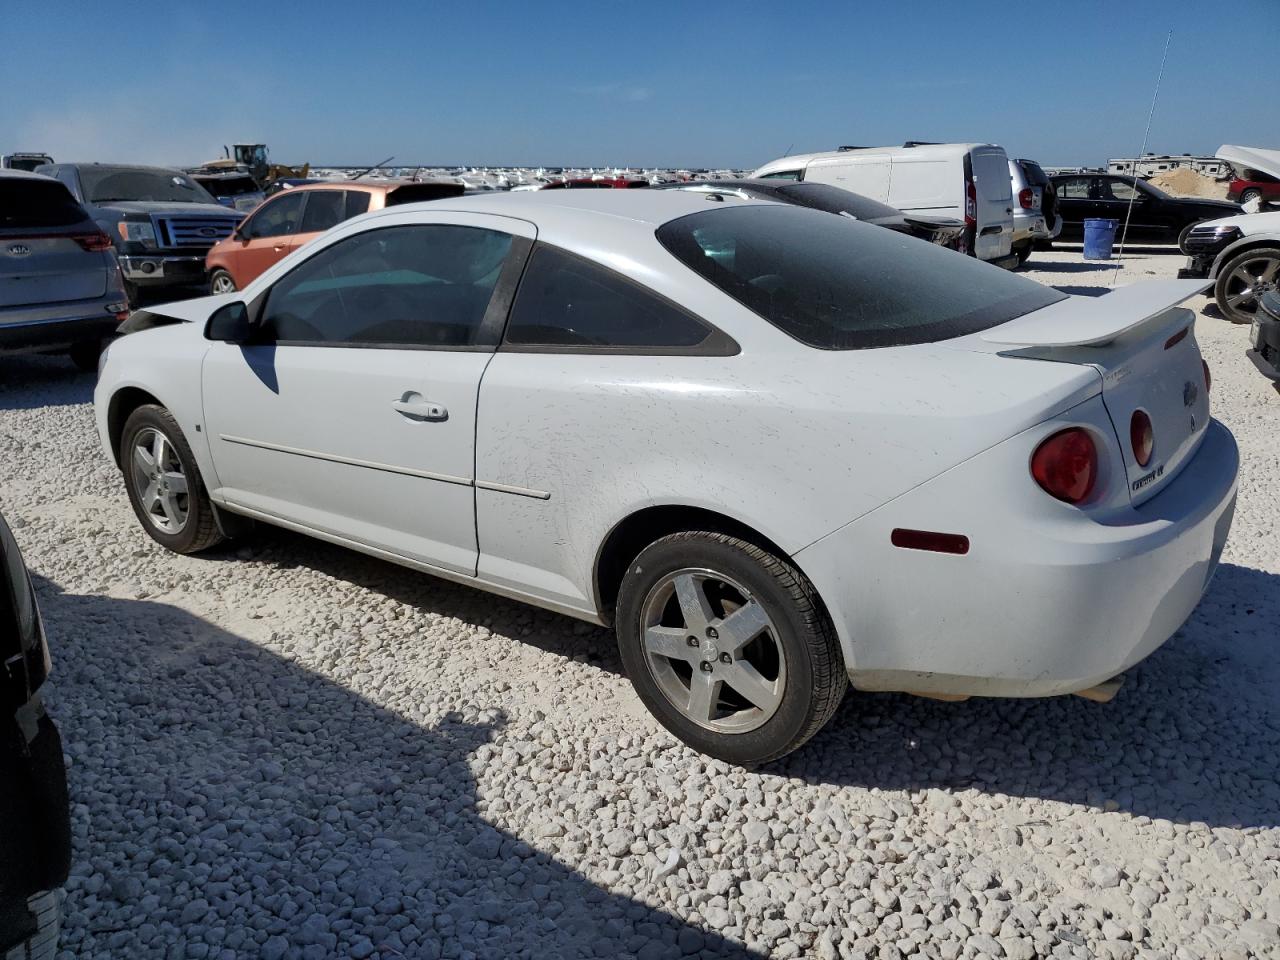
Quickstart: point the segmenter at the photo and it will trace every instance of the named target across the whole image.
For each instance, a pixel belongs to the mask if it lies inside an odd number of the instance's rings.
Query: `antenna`
[[[1152,122],[1173,33],[1171,28],[1168,33],[1157,78],[1142,144],[1138,157],[1145,157]],[[1138,189],[1136,185],[1138,178],[1137,161],[1132,165],[1133,181],[1131,185],[1132,192],[1126,212],[1119,252],[1119,259],[1122,260],[1133,206],[1138,194]],[[1123,266],[1122,262],[1117,262],[1116,269],[1113,273],[1111,284],[1113,287]]]

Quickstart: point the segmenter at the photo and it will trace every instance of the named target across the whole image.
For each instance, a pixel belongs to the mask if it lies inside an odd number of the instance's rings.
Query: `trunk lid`
[[[1209,401],[1200,352],[1194,336],[1194,314],[1176,305],[1206,288],[1205,281],[1158,281],[1123,287],[1097,298],[1072,297],[980,334],[985,342],[1008,347],[1002,354],[1094,366],[1102,378],[1102,396],[1122,452],[1131,501],[1136,504],[1151,498],[1173,479],[1201,442],[1209,420]],[[1139,464],[1130,435],[1131,418],[1140,409],[1150,418],[1154,443],[1148,463]]]
[[[54,228],[43,230],[0,230],[0,308],[83,300],[103,296],[107,290],[110,252],[86,250],[75,237],[99,232],[95,225],[89,224],[79,228]]]

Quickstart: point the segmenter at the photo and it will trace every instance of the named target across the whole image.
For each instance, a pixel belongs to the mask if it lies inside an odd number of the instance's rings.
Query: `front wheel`
[[[121,466],[129,498],[135,512],[146,533],[167,549],[184,554],[196,553],[219,543],[224,539],[217,526],[212,505],[190,447],[177,423],[168,410],[149,403],[138,408],[128,417],[121,435],[120,450]]]
[[[225,269],[219,268],[215,268],[210,275],[209,285],[211,294],[216,295],[236,292],[237,287],[233,278]]]
[[[736,537],[704,531],[672,534],[650,545],[632,562],[622,584],[617,611],[617,630],[621,657],[637,694],[658,720],[677,737],[700,752],[736,764],[754,764],[776,759],[797,749],[829,722],[847,689],[847,676],[835,632],[810,582],[785,559]]]
[[[1243,252],[1226,263],[1219,272],[1214,291],[1216,303],[1223,316],[1235,323],[1252,323],[1261,297],[1280,285],[1280,247],[1261,247]]]

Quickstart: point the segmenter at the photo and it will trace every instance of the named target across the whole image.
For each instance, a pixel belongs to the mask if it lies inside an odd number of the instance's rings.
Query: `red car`
[[[1280,180],[1261,171],[1249,168],[1243,168],[1238,171],[1239,175],[1230,184],[1227,196],[1228,199],[1242,204],[1259,197],[1265,202],[1280,202]]]
[[[541,189],[611,189],[649,188],[650,184],[647,180],[621,178],[597,179],[583,177],[548,184]]]

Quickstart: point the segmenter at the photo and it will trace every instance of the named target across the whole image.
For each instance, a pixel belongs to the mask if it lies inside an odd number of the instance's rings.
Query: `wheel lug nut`
[[[707,637],[714,640],[718,638],[718,632],[716,628],[712,627],[708,627],[706,630]]]
[[[728,664],[732,662],[732,658],[730,654],[726,652],[720,654],[719,658],[721,663]]]
[[[700,665],[701,672],[711,672],[712,668],[712,663],[707,661],[703,661]]]
[[[697,637],[691,635],[687,637],[687,644],[691,647],[699,647],[699,641]]]

